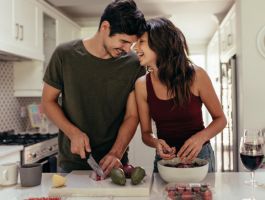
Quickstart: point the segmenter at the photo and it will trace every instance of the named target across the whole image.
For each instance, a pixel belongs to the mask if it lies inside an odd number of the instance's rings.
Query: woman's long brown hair
[[[148,43],[150,48],[156,53],[157,57],[158,76],[160,81],[167,87],[169,96],[174,96],[174,102],[177,106],[181,106],[190,101],[191,94],[190,87],[193,82],[195,74],[194,65],[188,57],[189,52],[185,37],[181,31],[169,20],[165,18],[155,18],[147,21],[148,32]]]

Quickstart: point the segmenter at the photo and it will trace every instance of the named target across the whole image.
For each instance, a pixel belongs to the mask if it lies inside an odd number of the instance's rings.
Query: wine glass
[[[250,181],[246,181],[246,183],[251,184],[254,188],[255,184],[255,170],[259,168],[262,163],[262,162],[264,155],[264,140],[262,136],[260,131],[254,131],[245,130],[244,134],[245,135],[241,137],[240,146],[240,156],[242,163],[245,167],[247,169],[251,171],[251,179]]]

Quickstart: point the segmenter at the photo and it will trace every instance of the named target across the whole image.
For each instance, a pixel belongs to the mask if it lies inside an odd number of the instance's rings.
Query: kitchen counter
[[[13,153],[18,152],[22,150],[23,150],[24,146],[23,148],[23,145],[1,145],[0,148],[0,157],[6,156]]]
[[[249,198],[252,192],[251,187],[248,185],[244,184],[244,180],[250,179],[250,173],[246,172],[232,172],[230,173],[209,173],[206,178],[203,182],[210,184],[213,192],[213,200],[223,200],[225,199],[230,200],[234,200],[245,199]],[[18,184],[14,186],[6,187],[0,187],[0,195],[1,199],[16,200],[27,199],[30,197],[48,197],[48,192],[51,186],[51,181],[52,173],[44,173],[42,179],[42,184],[39,186],[28,188],[23,188]],[[151,190],[150,199],[153,200],[163,200],[163,190],[166,183],[162,180],[158,174],[154,174],[154,179]],[[256,179],[260,185],[255,188],[254,195],[257,200],[265,200],[265,172],[256,172]],[[133,200],[146,200],[150,198],[130,197],[114,197],[116,198],[108,197],[72,197],[68,197],[67,200],[73,200],[71,199],[80,200],[93,200]]]

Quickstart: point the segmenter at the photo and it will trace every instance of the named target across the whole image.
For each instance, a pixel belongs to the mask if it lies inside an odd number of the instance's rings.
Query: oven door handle
[[[42,166],[47,163],[48,163],[48,160],[43,160],[45,161],[39,163],[42,165]]]

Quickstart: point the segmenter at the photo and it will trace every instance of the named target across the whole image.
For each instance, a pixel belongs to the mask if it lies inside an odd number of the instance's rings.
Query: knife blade
[[[96,172],[96,174],[102,177],[104,177],[104,173],[100,166],[98,164],[93,157],[91,153],[89,155],[89,159],[88,157],[87,162],[92,169]]]

